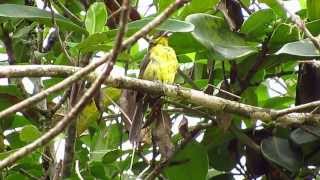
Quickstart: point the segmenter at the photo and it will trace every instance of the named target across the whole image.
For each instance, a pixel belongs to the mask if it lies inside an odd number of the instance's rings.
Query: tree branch
[[[281,7],[289,16],[290,20],[297,25],[297,26],[301,31],[305,33],[305,34],[311,41],[314,45],[319,52],[320,50],[320,43],[318,39],[314,37],[311,33],[307,28],[305,25],[304,21],[297,15],[290,12],[285,6],[282,0],[276,0],[277,2]]]
[[[109,59],[111,52],[108,52],[105,56],[94,62],[85,67],[71,76],[70,76],[61,82],[41,92],[24,100],[19,103],[4,110],[0,112],[0,119],[10,114],[17,112],[22,109],[27,107],[45,98],[50,94],[63,89],[70,85],[76,81],[82,78],[91,72],[96,68],[104,63]],[[121,46],[120,51],[122,51],[142,37],[151,32],[154,28],[158,26],[166,20],[173,13],[179,8],[189,1],[187,0],[176,0],[174,3],[170,4],[168,8],[167,8],[158,16],[137,32],[129,38],[124,41]]]
[[[64,88],[74,82],[80,79],[84,76],[93,71],[97,67],[107,61],[110,60],[106,69],[95,81],[92,86],[83,96],[75,106],[75,107],[71,109],[69,113],[51,129],[46,133],[39,138],[15,152],[10,155],[4,159],[0,161],[0,170],[12,164],[21,158],[35,150],[35,149],[44,145],[50,141],[56,136],[64,130],[64,129],[84,107],[86,103],[90,100],[92,96],[111,71],[116,58],[119,53],[133,43],[134,43],[140,38],[148,33],[158,25],[165,21],[173,12],[188,1],[182,0],[177,0],[152,21],[139,31],[122,43],[122,39],[125,31],[124,25],[120,28],[118,33],[116,43],[113,50],[105,56],[96,62],[85,67],[68,78],[54,86],[11,107],[1,112],[0,113],[0,118],[4,116],[18,111],[25,107],[46,97],[51,93]],[[128,7],[123,6],[123,23],[126,23],[127,19]],[[123,5],[124,4],[128,5],[128,1],[124,1]]]
[[[184,139],[183,140],[180,144],[177,145],[175,150],[173,154],[165,161],[162,162],[155,166],[155,168],[149,173],[145,179],[150,180],[152,180],[156,178],[162,171],[162,170],[170,164],[177,153],[184,149],[187,144],[196,137],[198,136],[201,131],[212,126],[212,124],[199,124],[191,131],[189,136]]]
[[[309,113],[295,113],[302,110],[316,107],[320,105],[320,101],[316,101],[290,108],[279,110],[270,109],[257,107],[209,95],[199,91],[174,85],[168,85],[150,81],[123,76],[110,75],[104,83],[115,88],[127,89],[131,89],[139,91],[143,91],[154,94],[163,94],[169,97],[179,98],[191,103],[210,109],[212,112],[217,113],[223,112],[237,114],[248,118],[259,119],[265,122],[275,121],[280,124],[286,125],[294,123],[302,124],[307,121],[320,122],[320,115]],[[0,66],[0,78],[7,77],[40,77],[44,76],[67,77],[81,70],[82,68],[77,67],[53,65],[14,65],[12,66]],[[97,77],[92,73],[85,78],[92,81]]]

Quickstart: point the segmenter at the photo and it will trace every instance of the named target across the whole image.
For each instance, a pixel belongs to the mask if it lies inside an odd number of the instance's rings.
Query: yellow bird
[[[139,77],[146,80],[159,81],[163,83],[167,83],[172,84],[174,81],[176,72],[177,72],[179,64],[174,49],[169,46],[167,37],[162,36],[156,39],[153,46],[149,50],[149,54],[148,59],[145,66],[142,65],[141,73]],[[147,96],[141,94],[136,96],[139,97],[137,101],[132,124],[129,135],[129,138],[132,143],[136,145],[140,142],[140,137],[141,129],[143,125],[143,115],[148,103],[145,100]]]
[[[169,46],[167,37],[159,37],[159,38],[155,40],[155,44],[154,46],[150,48],[149,62],[143,74],[143,79],[150,80],[157,80],[163,83],[170,83],[170,84],[174,82],[175,75],[178,69],[178,61],[174,49]]]

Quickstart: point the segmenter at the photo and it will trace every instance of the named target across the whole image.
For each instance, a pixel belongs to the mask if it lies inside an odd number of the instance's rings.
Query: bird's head
[[[161,45],[168,46],[168,37],[164,36],[162,36],[160,37],[155,40],[155,44],[160,44]]]

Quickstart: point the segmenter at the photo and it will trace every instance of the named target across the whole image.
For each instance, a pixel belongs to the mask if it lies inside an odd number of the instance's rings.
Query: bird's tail
[[[143,97],[138,99],[136,105],[136,106],[133,117],[132,123],[129,134],[129,138],[130,142],[134,145],[136,145],[140,142],[141,138],[141,130],[143,126],[144,111],[145,112],[147,108],[147,103],[145,100],[146,96],[144,94]]]

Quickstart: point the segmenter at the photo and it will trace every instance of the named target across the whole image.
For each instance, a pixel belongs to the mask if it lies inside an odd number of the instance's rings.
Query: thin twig
[[[290,20],[297,25],[297,26],[311,41],[319,52],[320,50],[320,43],[318,39],[314,37],[311,33],[307,28],[305,25],[305,23],[298,15],[291,13],[289,9],[286,8],[282,0],[276,0],[276,1],[281,7],[289,16]]]
[[[178,0],[171,4],[162,14],[158,16],[152,21],[130,38],[122,43],[122,39],[124,35],[125,31],[125,27],[127,20],[129,9],[129,4],[128,0],[123,1],[123,11],[120,23],[121,24],[117,35],[116,42],[113,49],[110,54],[103,58],[98,61],[102,64],[107,60],[109,60],[108,65],[104,72],[97,78],[90,89],[86,92],[76,105],[70,111],[67,115],[52,128],[48,132],[44,134],[39,138],[15,152],[10,155],[4,159],[0,161],[0,170],[12,164],[21,158],[35,150],[37,148],[43,146],[64,130],[64,129],[79,112],[84,108],[85,104],[89,101],[96,91],[109,75],[115,62],[116,57],[121,51],[125,49],[131,44],[137,41],[141,37],[149,32],[164,21],[177,9],[188,1],[182,0]],[[84,67],[81,73],[77,73],[70,77],[68,81],[62,81],[65,83],[59,83],[59,86],[56,85],[54,90],[60,89],[56,87],[65,88],[61,85],[67,85],[79,79],[79,75],[83,76],[100,64],[96,62],[96,66],[89,66]],[[19,105],[18,107],[16,104],[9,112],[7,109],[7,113],[0,112],[0,117],[9,114],[17,111],[30,104],[30,99]],[[48,91],[43,91],[43,95],[33,96],[33,102],[39,100],[48,95]]]
[[[187,83],[190,84],[193,89],[200,90],[200,89],[189,76],[184,73],[179,67],[178,70],[178,74],[182,76]]]
[[[300,112],[307,109],[314,108],[320,106],[320,100],[316,101],[315,101],[304,104],[289,108],[281,110],[278,110],[276,114],[278,114],[275,116],[280,116],[288,114],[295,112]]]
[[[250,82],[254,75],[258,72],[260,68],[265,62],[267,58],[267,54],[269,50],[268,45],[269,42],[271,38],[271,34],[269,34],[264,40],[262,43],[261,51],[259,53],[256,59],[254,64],[251,67],[244,77],[240,80],[241,84],[241,90],[239,94],[240,94],[247,89],[250,84]]]
[[[19,111],[45,98],[49,95],[55,92],[65,88],[74,82],[82,78],[107,61],[112,53],[113,52],[108,52],[105,56],[83,68],[82,70],[77,72],[71,76],[70,76],[61,82],[47,89],[16,104],[0,112],[0,119],[6,116]],[[142,37],[143,37],[166,20],[172,14],[179,8],[183,6],[183,5],[189,1],[186,0],[178,0],[173,3],[169,5],[169,7],[164,10],[160,15],[155,18],[145,26],[129,38],[123,41],[122,45],[120,50],[122,51],[128,47]]]
[[[51,114],[48,116],[52,117],[61,107],[67,99],[69,97],[71,90],[72,89],[68,89],[62,96],[60,100],[59,100],[57,104],[56,104],[49,110],[49,114]]]
[[[64,152],[64,156],[62,166],[62,177],[64,178],[68,178],[71,174],[73,167],[74,163],[73,163],[75,151],[76,133],[77,120],[72,120],[74,121],[70,122],[66,130],[66,134]],[[73,108],[77,102],[80,93],[83,88],[81,88],[81,80],[80,82],[74,83],[71,88],[69,103],[69,108]],[[76,116],[75,119],[77,118]]]
[[[301,125],[300,128],[306,132],[316,137],[316,138],[320,138],[320,134],[316,133],[317,132],[313,131],[306,126]]]
[[[177,153],[181,151],[185,146],[199,134],[202,130],[212,126],[212,124],[199,124],[190,132],[190,136],[184,139],[183,140],[180,144],[177,145],[175,150],[170,157],[167,158],[167,160],[162,162],[156,166],[155,167],[145,179],[150,180],[154,179],[162,172],[163,168],[167,167],[171,162]]]
[[[81,20],[74,14],[68,9],[58,0],[53,0],[53,3],[57,5],[65,14],[68,17],[74,22],[79,25],[82,26],[83,24]]]
[[[0,28],[2,31],[2,39],[4,46],[5,47],[8,58],[8,62],[11,66],[12,65],[16,63],[16,60],[12,44],[12,40],[9,34],[9,32],[7,32],[3,25],[4,24],[0,24]]]
[[[241,97],[237,95],[222,89],[217,87],[212,84],[208,84],[208,86],[210,86],[218,90],[218,91],[228,95],[239,100],[241,99]]]
[[[176,106],[180,107],[184,109],[183,111],[186,111],[190,113],[191,112],[197,113],[197,114],[212,120],[215,121],[216,121],[216,118],[210,114],[207,113],[197,109],[193,108],[194,107],[189,107],[185,105],[174,101],[166,100],[165,101],[165,102]],[[168,111],[170,111],[169,109]]]
[[[75,63],[75,62],[71,56],[70,56],[60,35],[60,32],[59,27],[56,22],[55,15],[54,10],[53,12],[51,0],[48,0],[50,10],[51,14],[51,18],[53,26],[55,27],[55,31],[52,33],[56,33],[57,36],[63,53],[71,63]]]
[[[275,77],[271,79],[275,80],[284,90],[285,88],[286,92],[288,89],[285,84],[286,83],[281,82],[278,77]]]
[[[241,142],[254,150],[255,152],[260,153],[260,146],[256,144],[253,140],[240,130],[236,127],[233,125],[231,125],[229,129],[230,129],[230,130],[237,138]]]
[[[24,169],[23,168],[19,168],[19,172],[24,175],[31,179],[35,180],[39,180],[41,179],[33,175]]]

